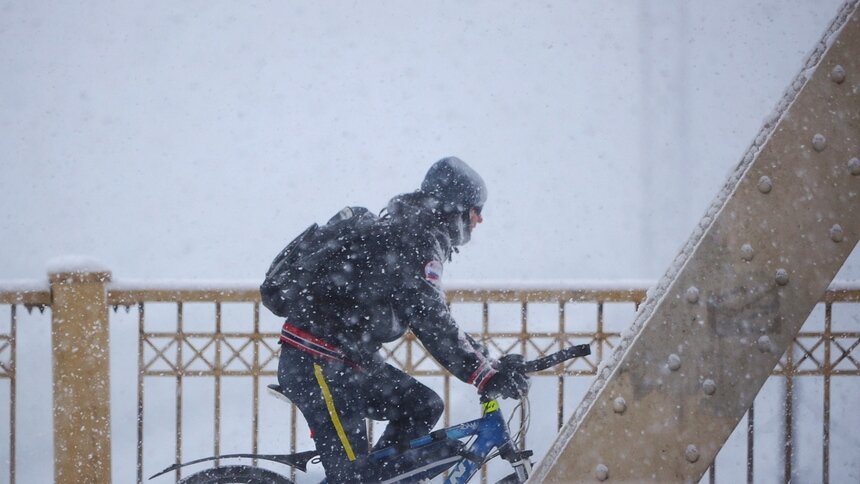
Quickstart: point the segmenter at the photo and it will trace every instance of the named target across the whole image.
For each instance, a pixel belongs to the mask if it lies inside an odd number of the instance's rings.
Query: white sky
[[[839,0],[736,2],[468,2],[261,2],[238,9],[233,2],[6,2],[0,9],[0,167],[0,222],[4,251],[0,261],[0,279],[43,278],[47,260],[65,254],[91,255],[113,270],[115,278],[258,280],[276,251],[300,230],[351,203],[379,210],[393,194],[416,189],[428,165],[444,155],[458,155],[484,175],[490,190],[485,222],[445,275],[454,279],[606,279],[659,277],[679,249],[837,9]]]
[[[0,272],[0,281],[44,278],[48,260],[66,254],[92,255],[113,271],[115,279],[178,279],[259,280],[275,253],[305,226],[326,219],[348,203],[379,210],[392,195],[416,189],[430,164],[443,156],[458,155],[483,174],[491,190],[484,223],[446,271],[446,277],[460,280],[658,279],[675,256],[841,4],[841,0],[684,2],[673,1],[279,2],[236,3],[224,1],[70,2],[0,1]],[[50,449],[50,397],[20,405],[20,427],[43,443],[20,442],[19,463],[41,462]],[[45,351],[22,354],[22,381],[49,381],[47,325],[24,325],[40,334],[21,333],[21,346]],[[36,483],[50,478],[50,469],[21,464],[20,475]],[[860,263],[855,253],[839,277],[860,279]],[[133,323],[112,337],[133,346],[137,334]],[[125,451],[135,448],[133,428],[118,427]],[[136,368],[128,367],[114,385],[133,384]],[[127,405],[114,414],[133,419],[135,408]]]

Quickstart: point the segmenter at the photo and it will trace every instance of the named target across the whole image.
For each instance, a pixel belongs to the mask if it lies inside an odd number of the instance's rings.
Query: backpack
[[[321,291],[348,290],[348,279],[339,275],[335,270],[347,260],[355,242],[364,238],[380,218],[363,207],[346,207],[335,215],[324,225],[312,224],[286,246],[273,260],[260,287],[261,301],[264,306],[277,316],[286,317],[288,305],[298,297],[312,290],[317,293]]]

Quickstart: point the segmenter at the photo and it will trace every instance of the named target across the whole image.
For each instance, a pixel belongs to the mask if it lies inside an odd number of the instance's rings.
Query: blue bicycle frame
[[[459,442],[463,439],[475,437],[471,445],[459,448],[457,452],[446,455],[426,455],[421,458],[417,458],[383,483],[394,482],[418,477],[431,479],[454,466],[445,484],[466,484],[486,461],[493,449],[499,449],[501,455],[512,464],[522,483],[528,476],[531,451],[518,451],[510,437],[509,429],[500,409],[498,401],[494,399],[482,401],[483,417],[436,431],[412,440],[404,447],[388,447],[371,453],[366,457],[369,462],[382,465],[411,450],[418,450],[440,442]],[[318,455],[315,450],[296,454],[283,455],[235,454],[223,455],[216,458],[256,458],[277,462],[304,471],[307,462]],[[216,459],[215,456],[179,464],[175,464],[150,477],[151,479],[185,466]],[[321,484],[328,482],[324,479]]]
[[[530,451],[519,451],[511,439],[507,423],[501,413],[498,401],[494,399],[488,399],[482,396],[482,418],[450,427],[410,441],[409,449],[417,449],[435,442],[450,440],[458,441],[462,439],[475,436],[476,440],[463,452],[437,460],[426,459],[430,462],[418,462],[416,466],[399,474],[392,482],[419,475],[428,478],[436,476],[456,463],[445,484],[466,484],[485,462],[487,457],[494,448],[499,449],[502,458],[510,462],[514,469],[517,482],[524,482],[531,471]],[[524,372],[533,373],[550,367],[569,359],[590,354],[590,348],[587,343],[566,348],[543,358],[522,363]],[[372,462],[383,462],[398,455],[398,449],[386,448],[370,454],[367,459]]]
[[[443,439],[458,440],[475,437],[474,441],[466,450],[468,457],[460,455],[432,462],[420,463],[418,467],[397,476],[397,480],[407,478],[413,475],[425,472],[430,469],[437,469],[427,478],[432,478],[456,464],[445,482],[447,484],[466,484],[481,467],[490,453],[495,449],[514,451],[514,445],[511,439],[507,423],[503,417],[497,399],[482,402],[483,417],[436,431],[431,434],[414,439],[409,442],[409,449],[418,449]],[[370,454],[367,459],[373,462],[382,462],[397,455],[399,451],[394,448],[385,448]],[[526,462],[531,453],[527,451],[524,455]],[[516,462],[511,463],[516,466]]]
[[[382,483],[396,482],[405,479],[432,478],[453,467],[445,484],[466,484],[486,461],[493,449],[498,449],[502,458],[510,463],[516,473],[505,478],[503,482],[524,482],[531,471],[531,451],[519,450],[511,439],[507,423],[501,413],[498,401],[481,396],[483,414],[481,418],[432,432],[428,435],[411,440],[406,448],[391,447],[372,452],[367,458],[369,462],[382,465],[395,460],[410,450],[423,449],[440,442],[451,445],[435,455],[431,451],[422,456],[411,456],[415,459],[397,471],[397,475]],[[226,458],[251,458],[277,462],[304,471],[308,462],[318,455],[315,450],[286,455],[232,454],[209,457],[172,465],[151,477],[151,479],[189,465]],[[590,348],[587,343],[566,348],[548,356],[523,363],[523,372],[532,373],[545,369],[569,359],[590,354]],[[255,466],[225,466],[202,471],[187,477],[191,479],[198,475],[210,483],[213,477],[217,478],[222,470],[233,472],[235,477],[254,470]],[[460,440],[475,437],[474,441],[466,448]],[[270,390],[283,395],[282,391],[278,385],[269,385]],[[268,479],[282,477],[278,474],[267,471],[270,475]]]

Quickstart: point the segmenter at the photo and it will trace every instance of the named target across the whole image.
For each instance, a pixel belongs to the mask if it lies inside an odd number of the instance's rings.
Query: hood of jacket
[[[431,237],[447,261],[450,257],[455,243],[454,235],[451,230],[458,228],[452,226],[449,215],[442,212],[440,202],[433,197],[420,191],[395,196],[388,202],[387,211],[393,225],[401,231],[401,236],[407,238],[414,238],[413,244],[425,243]]]

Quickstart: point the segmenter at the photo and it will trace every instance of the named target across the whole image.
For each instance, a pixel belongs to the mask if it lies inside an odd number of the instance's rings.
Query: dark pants
[[[378,471],[365,460],[369,451],[366,418],[390,422],[374,448],[380,448],[422,436],[430,431],[443,413],[444,404],[436,393],[410,376],[388,364],[382,363],[370,368],[359,369],[340,362],[316,358],[301,350],[282,343],[278,375],[279,383],[292,402],[297,405],[309,425],[329,483],[350,482],[370,482],[379,480]]]

